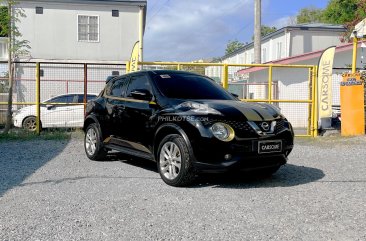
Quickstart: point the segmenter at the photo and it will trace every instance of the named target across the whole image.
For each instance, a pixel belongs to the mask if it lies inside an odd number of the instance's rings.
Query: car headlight
[[[213,124],[211,128],[212,134],[218,139],[225,142],[228,142],[234,139],[235,135],[234,129],[230,126],[229,125],[224,123],[219,122],[214,124]]]
[[[21,113],[21,109],[18,110],[14,111],[13,110],[12,116],[14,117],[20,114]]]

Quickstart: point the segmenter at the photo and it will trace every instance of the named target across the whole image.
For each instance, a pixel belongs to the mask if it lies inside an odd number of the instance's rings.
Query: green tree
[[[0,6],[0,37],[7,37],[8,29],[8,8],[4,6]]]
[[[277,31],[277,28],[275,27],[271,27],[263,25],[261,27],[261,36],[263,37],[276,31]]]
[[[357,11],[357,7],[359,0],[330,0],[328,4],[323,13],[324,21],[328,23],[337,24],[345,24],[345,23],[353,20]]]
[[[225,52],[226,55],[234,53],[234,52],[243,47],[244,47],[244,43],[240,42],[237,40],[230,40],[227,45]]]
[[[298,24],[309,23],[318,23],[322,22],[323,14],[323,10],[318,8],[312,7],[308,7],[300,10],[299,14],[296,17],[296,21]]]
[[[264,25],[262,25],[261,28],[261,37],[263,37],[276,31],[277,31],[277,28],[275,27],[271,27]],[[254,40],[254,34],[252,37],[252,40]]]
[[[3,13],[1,23],[1,30],[0,35],[7,36],[8,48],[8,92],[8,103],[6,123],[5,128],[3,133],[6,134],[9,132],[11,126],[12,118],[12,106],[14,79],[14,65],[12,64],[15,60],[21,56],[28,55],[30,47],[27,40],[21,40],[22,35],[17,27],[17,23],[19,23],[21,18],[26,17],[23,9],[17,7],[17,2],[14,0],[2,0],[2,1],[6,7],[6,11],[2,10]]]
[[[349,37],[353,30],[355,25],[359,22],[366,17],[366,0],[330,0],[328,4],[323,13],[324,22],[334,24],[343,24],[347,28],[347,32],[343,36],[345,41],[349,40]]]

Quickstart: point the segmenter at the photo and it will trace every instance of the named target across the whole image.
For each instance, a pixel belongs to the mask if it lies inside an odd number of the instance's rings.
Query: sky
[[[220,57],[224,55],[227,43],[231,40],[237,40],[243,42],[251,42],[254,26],[254,0],[147,0],[148,7],[146,25],[144,39],[144,61],[190,61],[215,57]],[[312,6],[320,8],[324,8],[327,4],[329,0],[262,0],[262,25],[273,26],[280,28],[289,24],[291,17],[296,16],[300,9]]]

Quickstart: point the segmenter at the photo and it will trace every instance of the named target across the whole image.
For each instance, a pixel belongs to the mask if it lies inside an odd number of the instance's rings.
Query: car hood
[[[168,111],[171,113],[173,109],[175,114],[185,115],[215,115],[223,117],[221,118],[238,119],[245,119],[251,121],[268,121],[273,120],[277,118],[281,115],[279,111],[273,105],[262,103],[252,103],[240,101],[228,100],[192,100],[188,101],[186,100],[184,101],[175,101],[173,105],[174,107]],[[197,106],[203,110],[199,112],[195,111],[191,109],[198,110],[190,106]]]
[[[35,115],[36,111],[36,107],[37,106],[34,105],[30,106],[24,107],[14,112],[14,116],[19,115]]]

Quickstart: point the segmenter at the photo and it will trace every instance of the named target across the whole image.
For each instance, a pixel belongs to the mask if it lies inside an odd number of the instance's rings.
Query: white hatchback
[[[41,103],[40,112],[41,128],[60,128],[67,127],[65,128],[76,127],[82,127],[84,120],[84,104],[83,106],[84,94],[82,93],[72,93],[68,94],[65,94],[53,97]],[[22,127],[33,132],[36,128],[36,105],[31,106],[25,107],[20,109],[13,114],[13,121],[15,127]],[[87,101],[88,101],[97,97],[97,94],[87,94]]]

